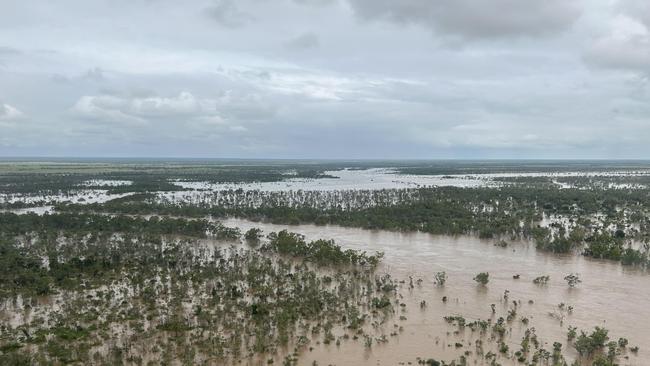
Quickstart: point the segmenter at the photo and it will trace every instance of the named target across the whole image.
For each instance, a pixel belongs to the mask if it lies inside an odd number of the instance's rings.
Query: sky
[[[650,0],[92,0],[0,0],[0,156],[272,158],[418,158],[427,159],[472,158],[650,158]]]

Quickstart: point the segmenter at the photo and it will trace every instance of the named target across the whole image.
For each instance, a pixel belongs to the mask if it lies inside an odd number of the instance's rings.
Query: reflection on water
[[[492,241],[466,236],[435,236],[423,233],[403,233],[325,226],[303,225],[293,226],[266,224],[230,218],[224,224],[245,230],[258,226],[266,233],[286,229],[303,234],[308,239],[333,239],[345,249],[385,252],[384,266],[379,271],[390,271],[395,278],[408,280],[408,276],[423,279],[422,285],[405,292],[406,320],[399,324],[404,326],[404,331],[400,336],[366,351],[357,343],[345,343],[338,347],[321,345],[304,355],[304,361],[316,360],[321,364],[375,364],[390,365],[405,361],[414,361],[416,356],[449,359],[457,357],[469,348],[458,350],[453,347],[454,342],[472,339],[470,332],[447,336],[453,329],[442,318],[447,315],[462,315],[468,319],[487,319],[492,316],[490,304],[496,304],[498,316],[507,311],[503,299],[504,291],[510,291],[509,301],[522,300],[517,315],[528,317],[535,328],[544,348],[551,349],[554,341],[566,343],[567,327],[571,326],[590,331],[595,326],[603,326],[610,330],[610,339],[628,338],[631,345],[639,345],[639,353],[621,361],[621,365],[644,365],[650,349],[650,306],[650,279],[646,272],[604,261],[599,261],[572,255],[562,256],[538,252],[532,244],[520,242],[511,243],[505,248],[493,245]],[[512,349],[518,349],[525,325],[518,321],[512,323],[512,334],[507,341]],[[570,289],[562,278],[569,273],[579,273],[583,281],[577,288]],[[442,289],[433,285],[433,274],[439,271],[447,271],[448,283]],[[479,272],[490,272],[490,282],[484,289],[471,280]],[[548,285],[541,287],[532,283],[533,279],[542,275],[550,275],[551,279]],[[574,311],[570,314],[557,309],[561,302],[573,307]],[[423,299],[428,303],[426,310],[421,310],[419,304]],[[444,295],[450,300],[446,303],[440,301]],[[514,274],[520,274],[520,280],[513,279]],[[575,352],[568,354],[575,357]]]

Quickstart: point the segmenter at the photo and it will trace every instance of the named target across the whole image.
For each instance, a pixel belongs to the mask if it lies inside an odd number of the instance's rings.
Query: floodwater
[[[283,181],[246,183],[214,183],[199,181],[187,181],[173,180],[172,183],[190,191],[171,191],[157,192],[160,199],[176,202],[185,202],[202,201],[216,192],[241,189],[245,191],[277,192],[300,191],[349,191],[418,188],[429,187],[459,187],[463,188],[496,187],[506,184],[507,178],[528,177],[547,177],[554,178],[553,182],[561,188],[573,188],[573,185],[555,180],[564,177],[593,177],[634,176],[650,175],[649,171],[569,172],[541,172],[438,175],[417,175],[401,174],[391,168],[373,168],[369,169],[345,169],[333,171],[327,171],[323,173],[337,178],[306,179],[302,178],[290,178]],[[65,193],[44,195],[40,194],[0,194],[0,203],[10,203],[21,202],[29,204],[70,202],[79,204],[100,203],[126,196],[132,193],[109,194],[106,189],[87,189],[86,187],[96,186],[112,187],[132,185],[133,181],[123,180],[108,180],[96,179],[84,182],[75,189]],[[645,188],[641,184],[607,183],[608,188]]]
[[[35,207],[30,207],[26,208],[14,209],[0,210],[0,212],[10,212],[18,215],[32,213],[36,214],[40,216],[45,214],[48,213],[48,214],[53,213],[55,207],[51,206],[37,206]]]
[[[490,304],[496,304],[496,317],[505,316],[513,301],[522,301],[517,310],[517,320],[513,321],[505,341],[513,352],[519,349],[522,335],[526,328],[535,327],[537,336],[545,349],[552,350],[552,342],[561,342],[569,360],[576,357],[575,349],[566,346],[567,330],[568,326],[591,332],[596,325],[609,329],[610,340],[626,337],[632,346],[640,346],[637,356],[628,351],[619,361],[621,365],[650,365],[650,276],[644,271],[622,266],[616,263],[595,260],[573,255],[563,256],[538,252],[532,244],[521,242],[510,243],[506,248],[495,246],[493,241],[467,236],[438,236],[421,233],[404,233],[326,226],[304,225],[291,226],[260,223],[237,219],[227,219],[223,224],[245,230],[254,227],[261,228],[265,234],[285,229],[305,235],[308,241],[319,238],[333,239],[345,249],[365,250],[369,252],[384,251],[385,257],[379,272],[390,272],[394,278],[408,282],[408,276],[424,281],[412,290],[403,290],[405,307],[404,320],[395,319],[395,323],[405,327],[398,337],[389,337],[389,342],[375,345],[370,349],[365,349],[361,341],[347,341],[339,345],[318,345],[302,354],[300,364],[309,364],[315,360],[322,365],[350,365],[354,364],[391,365],[403,362],[415,362],[416,357],[450,360],[458,357],[466,351],[474,351],[475,347],[467,342],[478,338],[468,329],[454,335],[455,327],[448,325],[442,317],[449,315],[462,315],[469,321],[493,318]],[[569,288],[563,278],[569,273],[578,273],[583,282],[575,288]],[[439,271],[446,271],[448,278],[445,287],[435,287],[432,276]],[[484,287],[476,284],[472,279],[478,272],[490,272],[490,282]],[[550,275],[550,282],[544,286],[534,285],[531,280],[541,275]],[[470,364],[483,364],[482,359],[469,355]],[[570,313],[557,308],[562,303],[575,309]],[[378,333],[387,335],[394,329],[391,325]],[[506,365],[516,362],[499,357],[498,362]],[[525,316],[531,321],[526,327],[518,318]],[[505,290],[509,291],[508,306],[503,300]],[[484,341],[485,352],[495,348]],[[421,310],[419,304],[424,299],[427,307]],[[457,341],[465,345],[461,348],[453,347]],[[449,299],[445,304],[441,300],[444,295]],[[520,274],[520,279],[513,279],[514,274]]]
[[[39,194],[0,194],[0,203],[15,203],[20,202],[28,204],[36,204],[44,202],[49,203],[59,203],[66,202],[82,204],[99,203],[103,203],[113,199],[124,197],[129,195],[130,193],[109,194],[107,190],[89,190],[81,189],[73,192],[47,195]]]
[[[497,187],[504,183],[496,179],[524,177],[549,177],[553,178],[574,177],[634,176],[649,175],[649,171],[569,172],[540,172],[506,173],[466,174],[440,175],[417,175],[401,174],[390,168],[372,168],[359,170],[355,169],[347,169],[332,171],[325,171],[324,174],[336,177],[332,178],[307,179],[293,178],[278,182],[236,183],[215,183],[191,181],[173,181],[176,185],[189,189],[218,191],[231,189],[254,190],[266,191],[270,192],[296,190],[324,191],[337,190],[371,190],[450,186],[470,188],[481,187]],[[572,188],[572,185],[554,181],[561,188]],[[627,188],[623,185],[619,186],[610,185],[611,188]],[[637,184],[636,188],[643,187]]]
[[[397,173],[391,169],[381,168],[362,169],[364,170],[348,169],[327,171],[323,173],[338,178],[323,178],[315,179],[293,178],[277,182],[237,183],[218,183],[174,181],[175,184],[184,188],[204,190],[224,190],[235,189],[269,191],[269,192],[295,190],[327,191],[334,190],[373,190],[390,189],[413,188],[435,186],[475,187],[491,185],[489,181],[478,176],[467,176],[459,175],[453,176],[431,175],[409,175]]]
[[[127,186],[132,185],[133,182],[129,180],[116,180],[96,179],[92,179],[94,180],[89,180],[82,183],[81,185],[84,186],[101,186],[110,187]]]

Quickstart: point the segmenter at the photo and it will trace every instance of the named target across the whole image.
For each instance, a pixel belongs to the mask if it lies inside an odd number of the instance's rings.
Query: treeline
[[[641,171],[648,171],[650,167],[649,161],[623,161],[601,160],[513,160],[461,161],[442,161],[421,161],[414,164],[403,163],[395,165],[398,171],[404,174],[427,175],[441,175],[446,174],[450,175],[469,174],[510,173],[512,174],[523,173],[591,172],[600,172],[604,173],[626,171],[630,172]]]
[[[183,205],[152,204],[141,202],[130,202],[132,203],[77,205],[60,205],[56,208],[64,212],[93,211],[127,214],[151,214],[196,217],[200,217],[208,215],[219,218],[228,217],[238,217],[280,224],[296,224],[313,223],[319,225],[338,225],[348,227],[357,227],[369,229],[381,229],[399,231],[420,231],[435,234],[446,234],[453,235],[475,233],[484,238],[491,238],[503,235],[517,235],[520,231],[519,218],[499,212],[475,212],[469,207],[439,202],[419,202],[390,206],[379,206],[356,210],[323,210],[307,207],[264,206],[257,208],[230,208]],[[527,214],[524,218],[529,222],[535,217]]]
[[[108,189],[110,193],[167,191],[184,189],[170,182],[175,180],[192,181],[203,181],[215,183],[237,183],[282,181],[291,178],[317,178],[332,177],[324,174],[324,169],[333,168],[329,165],[322,165],[311,163],[295,163],[279,162],[248,164],[241,162],[202,162],[170,163],[153,162],[123,163],[116,162],[99,164],[93,162],[70,164],[42,163],[37,164],[17,162],[13,164],[4,164],[0,166],[0,193],[11,194],[50,195],[82,189]],[[113,181],[132,181],[130,186],[87,185],[88,182],[104,180]]]
[[[469,189],[449,187],[375,191],[347,191],[343,193],[317,192],[286,194],[288,192],[230,191],[226,199],[215,201],[210,200],[186,203],[160,201],[153,195],[131,196],[99,204],[82,205],[63,204],[56,207],[63,212],[101,212],[143,215],[151,214],[196,217],[237,217],[280,224],[303,224],[307,223],[400,231],[419,231],[434,234],[470,234],[485,238],[516,238],[533,239],[540,250],[562,253],[576,252],[592,257],[620,261],[624,264],[647,264],[647,249],[631,248],[628,241],[646,242],[650,241],[650,221],[647,216],[650,205],[650,190],[611,190],[607,191],[553,188],[549,187],[510,187]],[[356,204],[344,206],[333,204],[343,197]],[[559,218],[560,222],[546,222],[547,227],[539,227],[544,217],[548,220],[552,217]],[[215,192],[221,197],[225,197],[223,192]]]
[[[58,211],[98,211],[134,214],[160,214],[198,216],[204,215],[225,216],[235,216],[289,224],[308,223],[327,224],[406,231],[416,230],[438,234],[479,233],[483,238],[506,234],[525,234],[541,220],[543,215],[571,215],[579,217],[601,214],[611,221],[624,219],[636,223],[646,221],[646,208],[650,207],[650,190],[612,191],[589,191],[574,189],[510,187],[469,189],[450,187],[428,188],[409,190],[396,194],[393,190],[348,192],[345,198],[360,204],[343,207],[326,203],[339,197],[328,193],[312,192],[301,199],[281,193],[269,192],[232,191],[228,199],[213,203],[209,200],[188,203],[178,202],[160,202],[150,197],[120,199],[102,204],[79,205],[71,204],[57,206]],[[631,211],[626,218],[622,217],[621,208]],[[288,202],[281,197],[290,197],[292,201]]]
[[[241,235],[237,229],[227,228],[219,223],[213,223],[206,220],[193,220],[180,218],[160,217],[155,216],[148,218],[120,215],[115,216],[85,213],[64,213],[37,215],[32,213],[19,215],[11,213],[0,213],[0,232],[3,236],[12,237],[36,232],[53,231],[63,231],[75,233],[110,233],[117,232],[135,234],[166,235],[180,235],[203,238],[209,235],[222,239],[237,239]]]
[[[562,227],[555,234],[552,229],[544,228],[537,228],[532,231],[535,242],[538,249],[555,253],[569,253],[576,252],[588,257],[599,259],[604,259],[621,262],[624,265],[629,265],[646,266],[650,265],[650,244],[644,243],[641,248],[634,248],[631,242],[627,240],[624,230],[617,230],[613,231],[603,230],[596,231],[589,234],[584,228],[578,227],[572,230],[568,231]]]
[[[306,242],[304,236],[299,234],[290,232],[285,230],[278,232],[269,234],[269,243],[264,245],[261,249],[296,258],[300,258],[316,264],[320,266],[337,265],[355,265],[368,266],[371,268],[377,267],[384,253],[377,253],[374,255],[369,255],[364,252],[349,249],[344,251],[332,240],[327,240],[321,239],[314,241]]]

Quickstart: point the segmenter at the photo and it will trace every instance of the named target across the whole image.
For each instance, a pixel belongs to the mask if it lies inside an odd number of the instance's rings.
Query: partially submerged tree
[[[540,276],[535,278],[533,281],[534,284],[539,285],[546,285],[550,279],[550,276],[546,275],[542,276]]]
[[[579,274],[576,274],[572,273],[564,277],[565,281],[567,281],[567,284],[572,288],[576,286],[583,281],[579,278]]]
[[[259,243],[260,239],[262,236],[262,230],[258,228],[251,228],[245,233],[244,238],[249,244],[255,245]]]
[[[473,279],[478,283],[482,285],[486,285],[489,281],[489,273],[487,272],[480,272],[482,273],[478,273]]]
[[[440,272],[436,272],[436,274],[434,276],[434,283],[439,286],[444,286],[446,282],[447,278],[446,272],[442,271]]]

